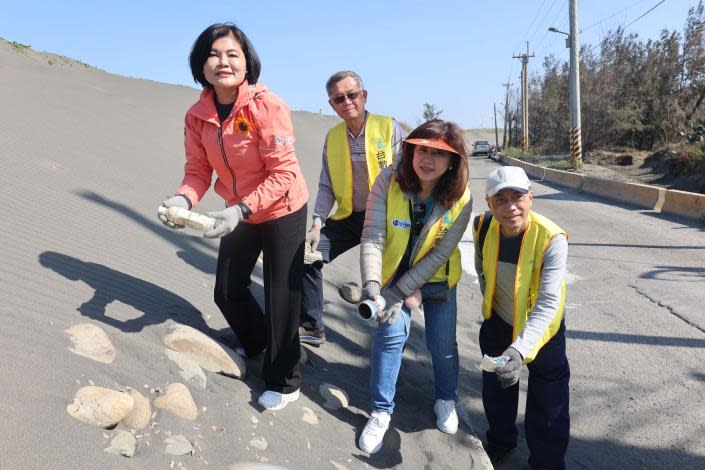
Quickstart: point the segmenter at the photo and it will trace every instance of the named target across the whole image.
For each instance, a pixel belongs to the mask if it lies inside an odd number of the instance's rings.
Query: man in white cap
[[[565,332],[564,311],[566,287],[565,280],[568,249],[566,232],[548,219],[531,210],[533,199],[530,182],[523,169],[506,165],[489,174],[486,184],[486,200],[490,210],[474,219],[475,263],[483,298],[482,313],[484,320],[479,334],[481,352],[491,357],[504,356],[508,361],[494,372],[483,372],[482,399],[489,426],[486,436],[485,448],[494,465],[500,462],[517,446],[516,420],[518,405],[519,380],[522,364],[527,364],[529,373],[525,417],[525,431],[527,444],[530,451],[529,464],[532,469],[565,469],[565,454],[569,439],[569,366],[565,351]]]

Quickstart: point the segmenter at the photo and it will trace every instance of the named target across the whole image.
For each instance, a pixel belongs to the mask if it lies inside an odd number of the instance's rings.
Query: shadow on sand
[[[185,299],[159,286],[99,264],[78,259],[74,257],[50,251],[39,254],[39,261],[42,266],[52,270],[72,281],[82,281],[94,289],[94,294],[89,300],[81,304],[77,309],[83,315],[114,327],[126,333],[141,332],[145,327],[162,323],[169,319],[191,326],[207,334],[212,335],[217,332],[207,325],[198,309]],[[123,321],[112,318],[106,314],[107,306],[116,301],[128,305],[143,314],[139,317]]]

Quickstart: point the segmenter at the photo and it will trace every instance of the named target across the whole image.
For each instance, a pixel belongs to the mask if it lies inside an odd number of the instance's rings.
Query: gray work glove
[[[306,236],[305,241],[310,247],[311,252],[315,252],[320,241],[320,230],[321,230],[320,226],[313,225],[310,229]]]
[[[523,361],[523,359],[519,351],[512,347],[508,347],[502,354],[502,356],[510,357],[505,365],[497,368],[495,372],[497,376],[499,383],[502,388],[508,388],[518,383],[520,376],[521,368]]]
[[[214,228],[204,234],[204,237],[209,238],[220,238],[225,236],[232,232],[238,224],[243,218],[242,210],[239,205],[234,205],[234,206],[227,208],[222,211],[214,212],[207,212],[207,216],[216,219],[216,224]]]
[[[376,301],[376,297],[380,295],[380,284],[376,281],[368,281],[363,286],[361,302],[365,300],[369,300]]]
[[[378,323],[386,322],[390,324],[393,324],[403,308],[405,297],[395,286],[390,288],[385,288],[382,292],[382,296],[386,302],[386,308],[377,316]]]
[[[188,200],[185,196],[181,195],[176,195],[167,199],[160,204],[165,208],[174,207],[180,207],[190,211],[190,204]],[[184,225],[176,224],[168,220],[165,215],[158,214],[158,218],[162,221],[163,224],[173,229],[181,229],[185,227]]]

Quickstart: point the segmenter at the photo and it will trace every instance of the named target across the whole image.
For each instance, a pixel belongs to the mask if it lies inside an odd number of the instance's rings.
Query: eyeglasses
[[[426,209],[424,203],[418,203],[413,205],[413,224],[412,231],[413,235],[418,236],[421,232],[424,226],[424,217]]]
[[[493,197],[494,204],[498,206],[517,205],[527,200],[527,193],[523,193],[514,197],[504,196],[496,197],[498,196]]]
[[[343,95],[337,96],[330,98],[330,101],[336,104],[341,104],[345,102],[346,98],[350,100],[351,101],[353,101],[358,98],[358,96],[364,92],[364,90],[360,90],[353,92],[347,93]]]

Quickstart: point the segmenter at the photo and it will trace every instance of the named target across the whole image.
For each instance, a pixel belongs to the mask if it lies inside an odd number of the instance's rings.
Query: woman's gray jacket
[[[387,203],[388,187],[394,170],[391,166],[384,169],[377,177],[370,192],[366,206],[366,212],[363,231],[361,239],[360,264],[362,279],[362,285],[368,281],[378,281],[381,285],[382,267],[382,255],[386,237],[387,217]],[[408,296],[429,281],[433,276],[448,260],[457,246],[471,218],[472,198],[465,206],[447,233],[420,261],[409,268],[399,279],[395,285],[404,296]],[[412,249],[411,260],[415,259],[430,228],[449,210],[442,205],[437,203],[418,237],[416,242]],[[405,199],[411,199],[414,195],[404,192]]]

